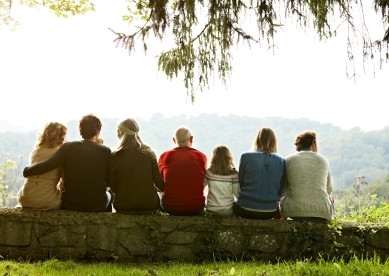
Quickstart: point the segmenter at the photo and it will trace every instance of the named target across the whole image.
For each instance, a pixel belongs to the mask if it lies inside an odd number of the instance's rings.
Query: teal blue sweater
[[[275,210],[279,207],[276,202],[280,200],[284,186],[285,170],[285,159],[279,155],[274,153],[265,153],[261,151],[254,151],[250,152],[246,152],[241,155],[239,167],[239,181],[241,189],[237,203],[240,207],[261,210]]]

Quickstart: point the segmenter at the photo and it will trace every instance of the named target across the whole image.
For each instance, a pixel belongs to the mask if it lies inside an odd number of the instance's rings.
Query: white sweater
[[[223,215],[232,215],[233,213],[234,196],[238,199],[240,187],[239,186],[238,173],[227,175],[220,175],[214,174],[208,169],[205,174],[204,186],[208,186],[208,192],[206,210],[215,213]]]
[[[283,218],[294,217],[318,217],[330,220],[334,218],[334,207],[329,197],[332,190],[330,166],[328,161],[324,156],[310,151],[301,151],[290,155],[285,158],[286,162],[286,194],[281,200],[280,204],[281,210],[281,214]]]

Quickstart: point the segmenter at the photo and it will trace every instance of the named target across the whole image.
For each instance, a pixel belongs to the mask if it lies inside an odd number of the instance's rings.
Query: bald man
[[[162,198],[162,206],[165,211],[172,215],[196,215],[202,212],[205,206],[204,184],[204,176],[206,169],[206,157],[204,153],[192,148],[193,137],[189,128],[185,127],[181,127],[176,130],[173,140],[177,147],[165,152],[160,156],[158,164],[160,172],[165,183],[165,189]]]

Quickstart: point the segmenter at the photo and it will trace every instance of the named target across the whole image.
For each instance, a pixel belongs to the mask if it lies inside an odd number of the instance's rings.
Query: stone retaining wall
[[[181,261],[246,260],[257,259],[273,261],[292,258],[305,258],[316,257],[320,255],[328,257],[358,255],[368,257],[378,254],[384,261],[389,253],[389,229],[385,225],[349,224],[345,223],[336,225],[299,223],[292,221],[269,220],[265,221],[244,219],[237,217],[197,216],[193,217],[161,215],[129,215],[110,213],[84,213],[65,211],[32,211],[8,208],[0,208],[0,259],[45,260],[49,258],[104,261],[133,262],[145,259],[160,261],[177,260]]]

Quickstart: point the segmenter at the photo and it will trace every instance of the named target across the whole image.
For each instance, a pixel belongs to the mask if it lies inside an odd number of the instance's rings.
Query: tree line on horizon
[[[311,130],[317,132],[318,144],[318,152],[328,158],[331,169],[334,189],[346,190],[355,186],[359,178],[363,176],[366,183],[372,183],[385,177],[389,172],[389,126],[382,130],[366,132],[357,127],[350,130],[342,130],[341,128],[328,123],[324,124],[304,118],[298,119],[289,119],[278,117],[257,118],[237,115],[220,116],[216,114],[203,114],[196,117],[183,115],[166,118],[162,113],[156,113],[148,120],[135,117],[140,127],[140,136],[155,152],[158,158],[165,151],[175,146],[172,140],[176,128],[187,125],[191,130],[194,137],[193,147],[200,150],[206,154],[209,162],[211,155],[212,149],[219,144],[223,144],[229,147],[233,154],[236,167],[238,168],[241,153],[251,150],[254,138],[261,127],[270,127],[275,131],[278,141],[278,154],[284,157],[295,152],[294,143],[295,138],[298,133],[305,130]],[[4,164],[6,157],[18,163],[19,174],[28,163],[29,155],[33,148],[36,141],[38,130],[25,133],[6,132],[0,134],[0,164]],[[118,119],[110,118],[102,118],[103,126],[101,133],[105,145],[113,149],[118,145],[119,141],[116,135]],[[81,139],[78,130],[78,120],[70,120],[67,125],[68,129],[67,140],[72,141]],[[389,196],[389,192],[385,193]]]

